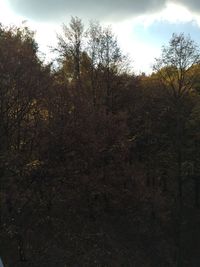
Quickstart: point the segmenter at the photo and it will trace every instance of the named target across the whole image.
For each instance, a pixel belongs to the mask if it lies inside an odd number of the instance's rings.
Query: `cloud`
[[[189,10],[195,13],[200,13],[200,0],[97,0],[31,0],[3,0],[8,2],[13,10],[17,13],[29,19],[32,19],[40,21],[45,21],[49,20],[54,21],[61,21],[68,16],[75,15],[79,16],[83,18],[94,18],[100,20],[107,19],[116,20],[120,20],[125,18],[143,14],[151,14],[159,11],[160,10],[164,9],[169,2],[184,6]]]
[[[178,4],[180,4],[186,7],[191,11],[196,12],[194,13],[199,13],[200,11],[200,1],[198,0],[171,0],[174,2]]]
[[[164,7],[167,0],[107,0],[102,0],[98,1],[92,0],[87,0],[83,1],[79,0],[8,0],[11,8],[17,13],[29,19],[40,20],[40,21],[51,20],[57,21],[61,20],[67,16],[74,15],[86,18],[95,18],[99,20],[106,19],[106,18],[116,20],[122,19],[136,15],[147,13],[151,13],[160,10]]]

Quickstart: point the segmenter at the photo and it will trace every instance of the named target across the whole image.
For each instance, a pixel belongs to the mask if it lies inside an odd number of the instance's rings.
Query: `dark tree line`
[[[200,57],[199,48],[190,37],[183,34],[173,34],[169,44],[163,47],[161,57],[156,60],[154,71],[151,75],[134,75],[130,70],[127,59],[122,53],[115,37],[110,28],[103,28],[98,22],[91,22],[87,30],[79,18],[73,16],[69,25],[63,25],[63,34],[58,37],[58,45],[55,49],[58,55],[56,68],[51,64],[45,65],[38,56],[38,47],[33,34],[28,28],[7,28],[0,26],[0,188],[1,227],[0,234],[0,253],[6,267],[67,266],[153,266],[188,266],[195,267],[200,266],[200,231],[199,227],[200,219],[200,86]]]

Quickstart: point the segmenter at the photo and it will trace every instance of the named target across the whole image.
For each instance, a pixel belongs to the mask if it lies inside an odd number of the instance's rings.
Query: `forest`
[[[168,43],[163,45],[160,57],[156,59],[152,74],[135,74],[131,69],[128,58],[122,53],[115,35],[110,27],[103,27],[97,22],[90,22],[87,28],[79,17],[71,17],[70,24],[63,24],[62,34],[58,35],[58,46],[51,49],[55,52],[55,60],[47,64],[39,57],[39,48],[32,31],[25,25],[21,27],[0,25],[0,219],[0,255],[5,267],[178,267],[200,267],[200,48],[191,38],[183,33],[174,33]]]

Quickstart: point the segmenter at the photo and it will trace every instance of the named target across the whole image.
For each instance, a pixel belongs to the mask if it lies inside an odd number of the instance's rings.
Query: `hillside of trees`
[[[63,32],[58,37],[58,44],[54,51],[57,57],[53,63],[45,64],[38,55],[39,49],[32,31],[25,26],[21,28],[0,26],[0,219],[0,255],[5,267],[160,267],[200,267],[200,51],[198,46],[190,37],[183,34],[173,34],[168,44],[163,46],[160,58],[156,59],[153,73],[149,75],[135,75],[130,69],[128,60],[121,51],[115,36],[109,27],[102,27],[98,22],[93,22],[86,28],[78,17],[72,17],[69,25],[63,25]]]

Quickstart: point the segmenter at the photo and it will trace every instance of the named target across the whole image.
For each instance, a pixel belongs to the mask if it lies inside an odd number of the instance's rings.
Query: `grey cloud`
[[[200,11],[200,1],[198,0],[176,0],[174,1],[179,3],[182,4],[192,11],[197,12],[199,13]]]
[[[96,1],[92,0],[87,0],[83,1],[79,0],[9,0],[10,6],[19,14],[23,15],[28,18],[43,21],[47,20],[58,21],[62,20],[67,16],[71,15],[75,15],[79,16],[83,18],[95,18],[99,20],[107,18],[117,19],[121,19],[138,14],[150,13],[161,9],[165,4],[166,0],[106,0],[100,0]]]

